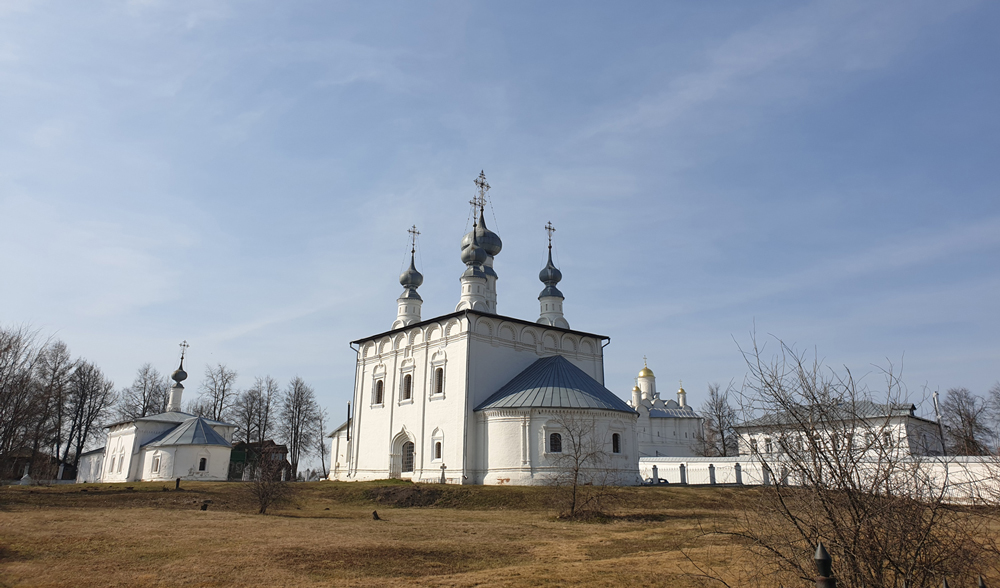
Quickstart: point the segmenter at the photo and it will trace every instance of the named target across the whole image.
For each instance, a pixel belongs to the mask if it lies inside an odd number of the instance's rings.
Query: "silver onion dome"
[[[463,251],[472,244],[474,236],[480,247],[484,249],[489,256],[494,257],[500,253],[503,245],[502,241],[498,235],[486,227],[485,221],[482,209],[481,209],[478,223],[473,230],[468,233],[463,237],[461,246]]]
[[[411,251],[411,262],[408,268],[400,275],[399,282],[405,288],[416,288],[423,284],[423,275],[415,268],[414,257],[413,253]]]
[[[475,230],[471,233],[473,236],[469,245],[463,248],[461,255],[462,262],[469,266],[476,265],[481,265],[488,259],[488,252],[480,246],[478,242],[478,237],[475,233]]]
[[[183,369],[183,357],[180,362],[180,367],[171,374],[171,378],[175,383],[179,384],[187,378],[187,373]]]
[[[543,282],[546,286],[539,295],[539,298],[550,296],[554,296],[564,298],[563,294],[558,289],[556,285],[561,281],[562,277],[561,271],[555,267],[552,260],[551,247],[549,248],[547,264],[539,273],[539,280]]]
[[[411,251],[411,262],[408,268],[400,275],[399,282],[404,287],[404,291],[400,298],[422,300],[416,290],[423,283],[423,275],[415,268],[414,253],[415,252]]]

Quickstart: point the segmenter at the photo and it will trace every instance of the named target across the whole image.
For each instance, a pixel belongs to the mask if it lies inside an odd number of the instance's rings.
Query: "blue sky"
[[[29,324],[101,366],[122,387],[144,361],[172,371],[181,339],[188,341],[192,392],[206,363],[222,362],[238,370],[244,387],[257,375],[303,376],[338,422],[352,391],[354,356],[348,341],[390,328],[411,224],[418,225],[424,318],[452,311],[459,298],[459,247],[477,174],[485,169],[504,250],[496,260],[500,313],[534,320],[545,249],[544,222],[552,220],[568,320],[574,328],[612,336],[606,355],[607,386],[625,398],[646,354],[664,392],[683,379],[692,403],[700,405],[709,382],[741,381],[745,371],[739,349],[754,328],[864,374],[891,360],[916,399],[929,389],[964,386],[981,393],[1000,378],[1000,138],[1000,4],[993,2],[696,2],[603,3],[465,2],[105,2],[67,3],[2,1],[0,10],[0,323]]]

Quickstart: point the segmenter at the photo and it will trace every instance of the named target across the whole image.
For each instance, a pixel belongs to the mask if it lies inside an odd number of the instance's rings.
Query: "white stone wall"
[[[639,473],[643,480],[653,479],[654,475],[670,484],[720,484],[763,485],[778,483],[789,485],[796,485],[802,483],[794,474],[787,473],[790,468],[783,468],[778,460],[769,462],[769,468],[765,468],[760,460],[745,455],[734,457],[701,457],[691,458],[669,457],[644,457],[639,459]],[[898,475],[909,478],[916,470],[935,487],[942,490],[946,500],[959,503],[977,504],[990,503],[995,504],[1000,498],[1000,461],[990,457],[924,457],[902,458],[899,463]],[[885,468],[876,462],[860,463],[859,468],[871,470],[873,476]]]
[[[77,474],[76,483],[94,483],[103,481],[103,474],[104,452],[96,452],[81,456],[77,469]]]
[[[637,424],[637,432],[639,440],[639,451],[641,456],[695,456],[697,451],[696,441],[698,432],[701,426],[701,419],[695,416],[688,418],[650,418],[644,410]]]
[[[591,442],[599,450],[604,450],[603,461],[588,466],[586,474],[595,477],[597,482],[630,485],[638,482],[637,473],[638,458],[635,433],[635,416],[617,411],[558,409],[496,409],[477,413],[483,459],[481,468],[475,472],[475,483],[491,485],[546,485],[567,472],[567,460],[572,451],[566,425],[575,421],[586,425],[589,432],[584,441],[589,451]],[[563,453],[550,453],[547,440],[552,433],[560,433],[563,437]],[[617,433],[620,437],[620,453],[613,453],[612,435]]]
[[[884,437],[876,445],[880,451],[886,451],[889,446],[900,455],[938,455],[943,453],[939,429],[936,424],[919,418],[903,416],[899,416],[886,419],[872,419],[860,424],[852,430],[848,423],[833,430],[817,431],[821,436],[823,444],[831,446],[835,440],[839,447],[846,443],[850,434],[852,446],[866,446],[870,444],[865,440],[866,434],[878,435]],[[773,454],[781,451],[779,439],[783,434],[789,436],[788,443],[797,443],[797,437],[805,434],[797,430],[784,431],[779,427],[775,427],[743,429],[739,431],[739,451],[741,455],[753,455],[755,446],[758,453]]]

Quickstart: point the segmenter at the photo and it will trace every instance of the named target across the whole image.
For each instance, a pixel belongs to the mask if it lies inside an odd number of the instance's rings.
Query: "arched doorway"
[[[407,440],[402,447],[402,456],[401,473],[412,473],[414,469],[414,450],[415,446],[413,442]]]
[[[389,477],[393,478],[412,477],[415,467],[415,444],[413,438],[404,427],[393,439],[391,445]]]

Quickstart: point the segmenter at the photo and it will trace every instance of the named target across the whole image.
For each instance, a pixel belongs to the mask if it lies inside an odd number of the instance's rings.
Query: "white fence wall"
[[[647,482],[660,478],[670,484],[708,485],[763,485],[776,483],[794,485],[802,482],[780,465],[780,459],[770,460],[771,472],[764,468],[761,461],[751,456],[709,458],[697,457],[642,457],[639,461],[640,477]],[[970,503],[993,502],[1000,500],[1000,461],[995,458],[961,457],[926,457],[908,459],[901,468],[901,474],[910,465],[942,492],[947,500]],[[870,468],[875,471],[878,465],[873,463]]]

